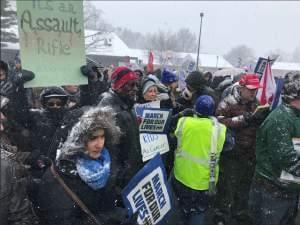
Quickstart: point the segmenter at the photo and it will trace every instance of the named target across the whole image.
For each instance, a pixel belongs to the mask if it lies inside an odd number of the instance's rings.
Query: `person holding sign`
[[[112,108],[91,108],[82,115],[78,123],[72,129],[66,141],[58,151],[57,163],[46,170],[38,189],[36,205],[37,213],[40,219],[41,224],[46,225],[71,225],[92,224],[94,225],[107,224],[113,225],[122,223],[120,222],[126,218],[120,216],[126,215],[126,211],[114,206],[115,183],[115,179],[117,168],[111,153],[112,146],[118,142],[121,133],[119,128],[115,123],[114,116]]]
[[[280,225],[295,224],[292,222],[295,217],[295,211],[297,208],[297,202],[299,198],[300,182],[300,73],[290,72],[284,77],[283,96],[283,103],[271,113],[257,131],[256,142],[256,165],[250,193],[249,206],[253,221],[253,225]],[[298,211],[298,225],[299,223],[300,213]]]
[[[226,134],[226,127],[218,122],[216,118],[213,117],[215,109],[215,103],[212,97],[207,95],[201,95],[196,101],[194,108],[196,114],[192,117],[182,117],[179,119],[175,133],[178,143],[175,157],[174,168],[174,177],[172,180],[174,191],[179,200],[180,206],[185,216],[186,220],[185,225],[199,225],[203,224],[206,210],[210,207],[211,198],[215,193],[217,183],[219,174],[219,159],[225,142]]]
[[[100,96],[101,101],[99,102],[98,107],[102,108],[107,106],[111,107],[116,115],[117,125],[121,128],[122,134],[120,142],[118,145],[114,146],[114,150],[112,153],[116,158],[116,162],[120,165],[121,169],[118,178],[118,186],[120,189],[124,188],[133,175],[142,167],[142,159],[139,140],[139,131],[136,114],[132,111],[135,101],[136,103],[138,87],[138,76],[131,70],[124,66],[119,66],[113,72],[111,78],[111,89]],[[120,194],[118,199],[122,202]]]

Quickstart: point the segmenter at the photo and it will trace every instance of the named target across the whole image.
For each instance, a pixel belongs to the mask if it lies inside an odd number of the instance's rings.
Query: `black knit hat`
[[[185,80],[186,84],[190,86],[190,87],[196,91],[200,90],[201,89],[207,84],[207,80],[204,78],[204,74],[202,72],[198,71],[193,71],[187,76]]]

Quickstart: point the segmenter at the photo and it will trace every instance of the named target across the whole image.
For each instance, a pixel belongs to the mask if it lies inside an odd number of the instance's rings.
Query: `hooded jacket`
[[[112,161],[109,180],[105,187],[98,190],[94,190],[90,187],[80,178],[76,165],[78,157],[84,157],[85,153],[85,141],[91,129],[98,128],[105,129],[105,146],[111,146],[117,142],[120,134],[120,130],[115,124],[112,111],[107,108],[98,109],[92,108],[83,114],[78,123],[76,123],[63,146],[58,150],[58,156],[55,168],[61,177],[68,186],[100,221],[109,224],[115,224],[109,215],[114,210],[115,190],[114,192],[115,182],[115,175],[118,169],[115,167],[113,158]],[[49,168],[42,179],[37,196],[37,211],[43,225],[79,225],[88,224],[87,216],[73,201],[53,176]],[[116,214],[114,219],[118,219]],[[110,222],[107,221],[109,217]]]

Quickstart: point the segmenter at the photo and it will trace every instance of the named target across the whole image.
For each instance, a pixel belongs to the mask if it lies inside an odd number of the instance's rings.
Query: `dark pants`
[[[238,224],[248,224],[250,219],[248,213],[248,203],[249,193],[251,185],[252,179],[254,173],[255,165],[254,161],[242,159],[238,157],[225,157],[221,157],[220,164],[220,170],[219,181],[217,185],[217,194],[216,201],[215,205],[217,214],[221,217],[223,221],[227,222],[229,224],[234,224],[235,221]]]
[[[297,193],[293,192],[289,193],[282,193],[279,188],[277,188],[273,185],[267,183],[270,181],[265,181],[265,185],[261,182],[257,182],[255,178],[254,178],[250,193],[249,204],[249,208],[251,216],[253,221],[253,225],[293,225],[294,223],[295,216],[297,204]]]
[[[191,189],[182,184],[174,178],[173,177],[172,183],[173,189],[175,194],[178,199],[180,206],[181,209],[185,218],[185,225],[200,225],[204,224],[205,216],[205,214],[210,205],[211,200],[208,194],[208,191],[200,191]]]

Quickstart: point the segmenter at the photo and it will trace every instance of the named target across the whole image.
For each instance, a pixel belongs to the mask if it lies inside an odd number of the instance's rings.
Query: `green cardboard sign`
[[[54,86],[87,84],[87,80],[80,72],[80,66],[86,64],[85,55],[83,16],[83,1],[33,0],[17,0],[17,10],[20,44],[20,54],[23,68],[34,72],[36,76],[32,81],[26,83],[26,87],[35,87]]]

